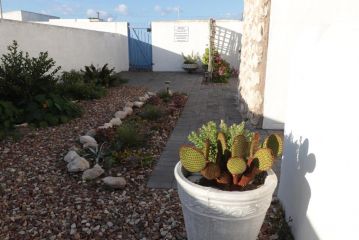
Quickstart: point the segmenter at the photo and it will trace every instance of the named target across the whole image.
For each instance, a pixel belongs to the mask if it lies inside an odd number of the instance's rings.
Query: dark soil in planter
[[[227,191],[244,191],[253,190],[258,188],[264,184],[266,176],[267,176],[267,172],[263,172],[261,173],[256,175],[256,176],[253,181],[249,184],[247,186],[243,187],[236,185],[230,184],[232,185],[226,185],[217,183],[215,180],[207,180],[206,178],[202,177],[201,177],[197,183],[202,186],[208,187],[212,187],[216,189]]]

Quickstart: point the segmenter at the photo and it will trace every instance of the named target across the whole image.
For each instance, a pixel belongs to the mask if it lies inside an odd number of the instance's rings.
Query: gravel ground
[[[67,150],[76,144],[79,135],[110,120],[114,112],[123,107],[126,101],[134,100],[145,93],[145,89],[126,86],[110,89],[109,94],[102,99],[93,101],[84,101],[79,103],[85,110],[84,116],[60,126],[34,130],[28,133],[18,142],[2,141],[0,145],[0,239],[129,239],[186,239],[183,218],[177,192],[172,189],[167,190],[149,189],[145,185],[151,172],[151,168],[127,169],[123,167],[116,175],[126,177],[127,184],[125,189],[114,191],[103,187],[99,182],[82,182],[79,174],[73,175],[66,172],[66,163],[61,159]],[[275,223],[283,219],[278,203],[274,202],[268,214],[259,239],[280,239],[278,233],[280,225]],[[160,142],[163,146],[169,134],[165,134]]]

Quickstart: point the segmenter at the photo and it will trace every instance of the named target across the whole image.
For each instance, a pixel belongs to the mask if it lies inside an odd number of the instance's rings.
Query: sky
[[[223,1],[213,0],[202,1],[196,0],[184,0],[180,1],[170,0],[148,0],[144,1],[132,0],[124,1],[112,0],[80,0],[76,1],[62,0],[2,0],[3,11],[25,10],[35,12],[57,16],[61,18],[81,18],[96,17],[96,12],[100,12],[100,18],[111,21],[126,21],[135,24],[147,24],[152,21],[159,20],[194,19],[207,19],[211,18],[220,19],[241,19],[243,8],[243,0],[221,0]]]

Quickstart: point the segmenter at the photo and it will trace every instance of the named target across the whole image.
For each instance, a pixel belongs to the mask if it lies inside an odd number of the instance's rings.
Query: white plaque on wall
[[[187,26],[175,26],[174,29],[174,42],[188,42],[189,40],[189,27]]]

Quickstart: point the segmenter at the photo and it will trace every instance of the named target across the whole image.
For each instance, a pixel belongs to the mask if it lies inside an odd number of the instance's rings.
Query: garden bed
[[[82,181],[81,174],[70,174],[66,172],[66,164],[62,159],[68,149],[75,146],[79,147],[78,138],[89,130],[101,125],[112,118],[114,112],[124,106],[126,102],[135,100],[144,94],[145,89],[124,86],[109,89],[107,96],[99,100],[87,101],[81,101],[77,103],[85,110],[82,118],[75,119],[65,124],[53,127],[31,130],[17,143],[9,140],[0,142],[0,216],[0,239],[158,239],[186,239],[182,212],[177,193],[174,189],[164,190],[147,188],[146,184],[153,167],[161,152],[179,116],[182,109],[170,107],[165,103],[159,104],[170,114],[155,121],[147,120],[138,114],[144,109],[137,109],[124,122],[140,122],[143,130],[147,133],[147,144],[138,148],[127,148],[118,157],[118,163],[106,169],[105,176],[122,176],[128,182],[123,190],[114,190],[104,187],[100,179],[87,182]],[[278,233],[283,223],[283,213],[277,201],[274,201],[268,213],[259,239],[267,239],[271,236],[278,237],[272,239],[281,239]]]

